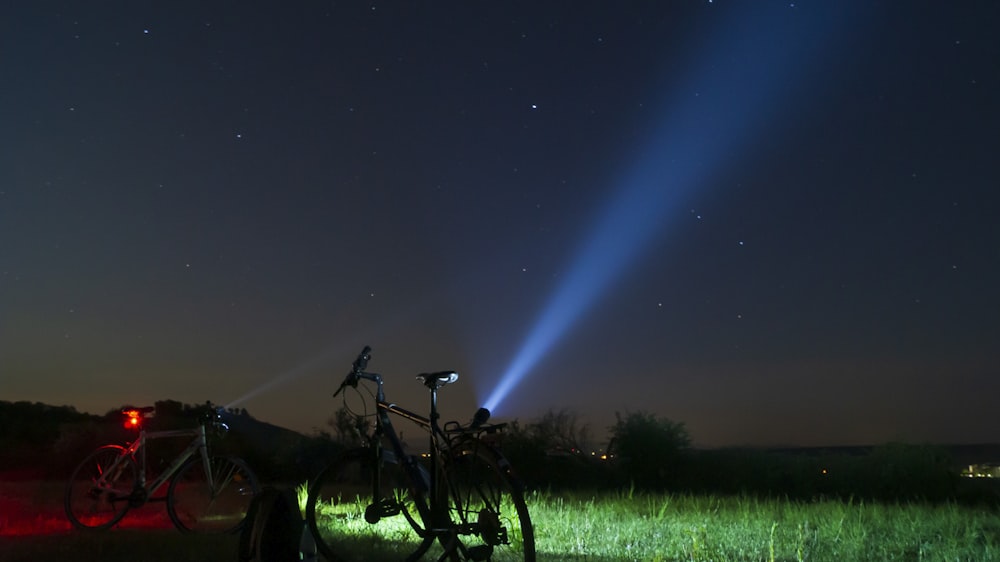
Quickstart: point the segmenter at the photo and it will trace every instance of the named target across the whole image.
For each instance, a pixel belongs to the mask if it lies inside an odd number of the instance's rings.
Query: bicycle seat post
[[[431,422],[432,429],[437,427],[437,422],[439,415],[437,409],[437,390],[436,386],[431,386],[430,391],[431,396],[430,413],[429,417]]]
[[[437,437],[440,432],[438,424],[439,414],[437,408],[437,399],[438,385],[429,383],[430,395],[430,413],[429,417],[430,423],[429,439],[430,467],[430,494],[429,501],[433,524],[437,528],[443,528],[447,521],[447,515],[442,513],[443,509],[439,505],[438,497],[439,477],[439,455]]]
[[[139,468],[134,487],[137,490],[145,487],[146,483],[146,469],[147,465],[146,444],[146,431],[144,427],[141,427],[137,439],[139,443]]]

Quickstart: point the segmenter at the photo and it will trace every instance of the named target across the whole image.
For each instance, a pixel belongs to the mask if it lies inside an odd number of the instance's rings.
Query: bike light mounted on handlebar
[[[207,411],[199,417],[199,421],[204,425],[211,428],[218,435],[222,435],[228,432],[230,428],[223,420],[223,415],[226,409],[222,406],[217,406],[208,401],[206,404]]]

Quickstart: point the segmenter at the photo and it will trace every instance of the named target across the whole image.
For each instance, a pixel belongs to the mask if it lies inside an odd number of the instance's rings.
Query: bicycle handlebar
[[[366,345],[358,356],[354,361],[352,365],[352,369],[345,378],[333,396],[336,397],[346,386],[350,386],[356,388],[359,380],[363,375],[371,356],[371,350],[370,346]]]
[[[367,367],[368,361],[370,360],[370,356],[371,350],[370,346],[366,345],[363,349],[359,355],[352,364],[353,368],[353,373],[359,373],[364,371]]]
[[[225,407],[212,404],[209,400],[206,403],[207,411],[199,417],[199,422],[203,425],[210,425],[226,433],[229,429],[229,426],[222,419],[225,412]]]

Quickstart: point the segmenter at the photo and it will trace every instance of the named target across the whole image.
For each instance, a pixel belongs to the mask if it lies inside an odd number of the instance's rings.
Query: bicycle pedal
[[[401,512],[401,508],[399,504],[395,503],[384,503],[372,504],[365,509],[364,518],[370,524],[378,523],[383,518],[394,516]]]

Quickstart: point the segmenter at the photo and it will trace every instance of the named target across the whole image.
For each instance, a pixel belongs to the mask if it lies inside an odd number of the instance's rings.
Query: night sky
[[[551,410],[570,409],[589,425],[598,442],[618,412],[645,411],[686,423],[695,445],[863,445],[897,440],[943,443],[1000,442],[996,413],[1000,368],[1000,8],[997,2],[726,1],[576,2],[53,2],[41,0],[0,7],[0,399],[65,404],[93,413],[163,399],[242,406],[259,419],[305,432],[321,427],[338,404],[331,396],[363,344],[374,348],[370,369],[384,374],[388,398],[415,411],[426,409],[426,393],[412,375],[455,368],[462,378],[440,394],[445,417],[465,419],[489,399],[512,364],[521,365],[494,406],[496,418],[529,421]]]

